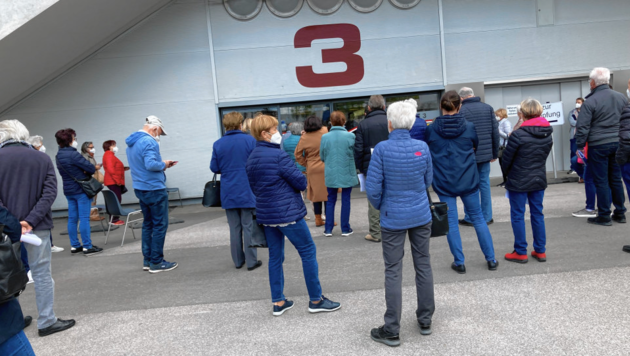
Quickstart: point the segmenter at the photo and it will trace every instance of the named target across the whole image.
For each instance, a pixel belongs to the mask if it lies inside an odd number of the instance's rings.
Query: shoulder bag
[[[90,176],[83,180],[78,180],[68,173],[58,160],[56,156],[57,165],[63,169],[65,173],[69,175],[73,180],[79,184],[90,200],[95,196],[101,191],[102,191],[104,187],[102,183],[101,183],[92,176]]]
[[[264,230],[264,226],[257,223],[256,214],[253,217],[253,223],[252,234],[249,246],[249,248],[268,248],[266,237]]]
[[[220,185],[220,181],[217,181],[216,178],[217,174],[214,174],[212,181],[207,182],[204,188],[204,192],[203,196],[202,203],[204,207],[221,207]]]
[[[427,189],[427,195],[429,202],[431,211],[432,219],[432,224],[431,237],[435,237],[444,236],[449,233],[448,206],[446,202],[433,202],[430,194]]]
[[[28,282],[28,277],[21,260],[20,255],[20,242],[13,243],[9,237],[2,233],[4,226],[0,224],[0,304],[9,301],[11,298],[19,296],[24,290]]]

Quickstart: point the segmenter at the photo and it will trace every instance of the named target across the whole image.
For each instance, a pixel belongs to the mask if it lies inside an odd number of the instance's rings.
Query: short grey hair
[[[28,138],[27,142],[33,146],[35,147],[39,147],[43,145],[43,137],[38,135],[36,135]]]
[[[18,141],[27,141],[30,135],[28,130],[20,121],[16,120],[5,120],[0,122],[0,143],[7,141],[12,139]]]
[[[300,136],[302,132],[304,129],[304,124],[301,122],[291,122],[288,126],[289,130],[293,136],[294,135]]]
[[[417,110],[415,106],[407,101],[395,102],[388,107],[387,112],[387,118],[391,125],[393,129],[405,129],[410,130],[414,124],[416,119],[416,114]]]
[[[473,96],[474,96],[474,92],[472,88],[467,87],[463,87],[459,90],[458,95],[462,98],[467,98]]]
[[[378,109],[385,109],[386,103],[384,97],[381,95],[373,95],[369,98],[368,102],[368,106],[371,110]]]
[[[591,72],[589,76],[589,79],[594,81],[595,85],[598,86],[606,84],[609,84],[611,74],[609,69],[602,67],[595,67]]]

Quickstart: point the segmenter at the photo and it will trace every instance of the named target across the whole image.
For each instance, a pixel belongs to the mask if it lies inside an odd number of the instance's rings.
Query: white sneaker
[[[590,211],[586,209],[583,209],[573,213],[572,214],[574,217],[591,218],[597,217],[597,209],[595,210]]]
[[[64,251],[64,248],[56,246],[52,246],[51,248],[51,252],[55,253]]]
[[[34,283],[34,281],[32,277],[32,275],[30,269],[28,273],[27,273],[29,281],[26,283],[29,284]]]

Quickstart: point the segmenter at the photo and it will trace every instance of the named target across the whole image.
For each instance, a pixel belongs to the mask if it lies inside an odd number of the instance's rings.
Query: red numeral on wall
[[[297,31],[294,38],[294,48],[307,48],[311,47],[312,41],[320,39],[341,38],[345,44],[340,48],[322,50],[322,63],[344,62],[347,66],[346,71],[342,72],[319,74],[315,73],[312,66],[304,66],[296,67],[296,73],[299,83],[305,87],[313,88],[342,86],[355,84],[361,81],[364,75],[364,62],[362,57],[356,54],[361,48],[360,30],[355,25],[349,24],[332,24],[328,25],[318,25],[305,27]]]

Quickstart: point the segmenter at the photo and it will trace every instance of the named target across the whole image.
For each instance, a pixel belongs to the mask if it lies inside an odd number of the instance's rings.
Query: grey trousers
[[[241,267],[246,261],[249,268],[254,267],[257,262],[257,249],[248,247],[251,241],[253,225],[253,217],[255,209],[251,208],[239,208],[235,209],[225,209],[230,231],[230,242],[232,259],[236,267]]]
[[[405,238],[408,232],[410,241],[416,277],[417,308],[416,315],[418,322],[422,325],[431,325],[432,316],[435,310],[433,277],[430,261],[429,245],[431,230],[431,222],[429,224],[405,230],[390,230],[382,227],[382,244],[385,267],[385,291],[387,310],[384,316],[385,323],[384,328],[387,332],[398,334],[400,330],[400,323],[402,308],[402,265],[404,253]]]
[[[33,233],[41,239],[43,243],[39,246],[35,246],[30,244],[24,244],[27,252],[29,264],[34,282],[36,303],[39,314],[37,321],[39,330],[50,326],[56,323],[57,319],[53,310],[54,300],[54,283],[51,272],[51,230],[34,230]]]
[[[380,211],[375,208],[368,200],[369,207],[368,208],[369,230],[369,232],[372,237],[380,239],[381,237],[380,215]]]

